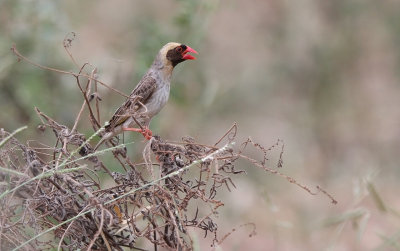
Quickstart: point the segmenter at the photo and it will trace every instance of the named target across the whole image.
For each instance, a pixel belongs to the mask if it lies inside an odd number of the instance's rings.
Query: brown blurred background
[[[167,106],[151,123],[152,130],[167,139],[178,140],[185,135],[190,135],[205,143],[213,143],[236,121],[239,127],[238,143],[249,136],[266,147],[281,139],[285,142],[283,172],[314,190],[315,185],[320,185],[335,196],[339,203],[335,206],[323,195],[312,196],[278,176],[274,176],[245,163],[239,167],[249,174],[233,178],[238,189],[220,195],[226,202],[218,219],[221,237],[233,228],[239,229],[221,245],[224,250],[400,250],[400,200],[398,196],[399,183],[400,123],[400,1],[345,0],[327,1],[306,0],[290,1],[273,0],[259,1],[178,0],[150,1],[55,1],[1,0],[0,6],[0,127],[10,131],[26,124],[30,128],[18,137],[23,141],[43,138],[35,129],[40,122],[34,111],[34,105],[63,124],[72,126],[81,104],[81,96],[73,77],[42,70],[23,62],[18,62],[9,49],[14,42],[20,52],[37,63],[70,71],[78,71],[63,49],[62,40],[71,31],[77,33],[71,51],[79,65],[88,62],[98,68],[99,79],[126,93],[130,93],[163,44],[172,41],[188,44],[199,52],[198,60],[179,65],[174,73],[171,97]],[[125,99],[105,88],[101,88],[103,119],[108,118]],[[248,222],[256,222],[258,235],[249,238],[250,229],[237,227]],[[210,239],[204,240],[199,232],[198,241],[203,250],[209,250]],[[89,135],[93,133],[88,125],[80,124],[79,129]],[[279,151],[272,154],[271,159],[276,159]],[[277,164],[271,160],[271,168]]]

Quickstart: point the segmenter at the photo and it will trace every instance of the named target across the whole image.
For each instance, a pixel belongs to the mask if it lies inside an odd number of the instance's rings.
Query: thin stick
[[[94,85],[96,95],[95,100],[96,104],[97,118],[98,122],[101,123],[100,116],[99,103],[99,99],[98,95],[97,97],[98,93],[97,78],[94,79],[96,79]]]
[[[81,85],[79,80],[79,76],[76,76],[76,80],[79,88],[81,91],[83,95],[89,110],[90,117],[93,123],[93,121],[94,121],[97,127],[101,127],[100,123],[97,121],[95,117],[91,108],[90,103],[86,94],[86,91],[84,91]],[[92,125],[95,131],[96,130],[98,129],[93,125]],[[82,68],[86,65],[82,66],[81,71],[84,70]],[[91,80],[91,78],[87,78],[90,80]]]
[[[69,229],[72,225],[74,221],[71,221],[71,222],[67,227],[60,239],[57,249],[59,251],[61,250],[61,246],[64,238],[65,238],[65,236],[69,230]],[[84,207],[80,212],[81,213],[85,211],[89,206],[88,205]]]
[[[69,49],[72,45],[72,41],[74,40],[76,36],[75,32],[69,32],[71,33],[67,33],[63,41],[63,45],[66,52],[69,56],[72,61],[77,68],[79,68],[79,66],[75,60],[72,54],[69,50]],[[68,35],[72,34],[72,38],[67,38]]]
[[[236,121],[227,132],[213,145],[216,146],[223,140],[221,139],[223,139],[230,133],[231,133],[232,130],[235,129],[234,135],[236,135],[237,126]]]
[[[63,74],[71,75],[75,77],[85,77],[89,79],[96,80],[96,79],[90,77],[89,75],[85,74],[77,74],[73,72],[67,71],[62,70],[54,68],[41,65],[32,61],[24,56],[16,49],[16,45],[14,43],[11,48],[11,50],[21,61],[21,59],[39,68],[56,72]],[[109,89],[127,98],[129,97],[129,96],[116,89],[101,81],[97,80],[97,82]]]
[[[274,169],[269,168],[261,164],[256,160],[249,157],[241,154],[236,154],[240,157],[244,159],[249,161],[256,166],[261,168],[270,173],[275,174],[284,178],[291,183],[292,183],[306,191],[310,194],[312,195],[316,195],[320,191],[330,199],[333,204],[337,204],[337,201],[329,194],[324,190],[321,187],[317,186],[318,192],[312,192],[311,189],[304,185],[299,183],[293,178],[282,173]]]
[[[15,135],[20,132],[28,128],[27,126],[22,126],[24,127],[21,127],[12,132],[12,133],[3,139],[0,143],[0,147],[1,147],[10,139]]]
[[[72,129],[71,130],[71,134],[75,131],[78,123],[80,119],[80,118],[85,106],[86,103],[87,105],[87,98],[85,98],[83,103],[82,104],[81,108],[75,120],[75,122]],[[88,90],[90,90],[92,79],[89,79],[88,83],[86,87],[86,94],[83,95],[89,96],[88,95]],[[92,70],[91,77],[93,77],[97,70],[96,68]]]
[[[101,215],[100,226],[98,226],[98,230],[95,234],[88,246],[87,249],[89,251],[91,250],[91,248],[94,244],[97,238],[100,234],[101,231],[102,233],[102,230],[104,222],[104,209],[102,205],[100,203],[99,205],[101,209]]]

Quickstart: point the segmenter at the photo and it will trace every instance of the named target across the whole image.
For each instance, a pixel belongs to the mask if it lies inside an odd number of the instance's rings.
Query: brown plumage
[[[164,107],[168,100],[170,91],[170,83],[172,72],[175,66],[181,62],[196,59],[188,52],[197,53],[194,49],[182,44],[171,42],[163,46],[157,55],[150,68],[131,93],[125,102],[118,108],[105,127],[105,133],[95,148],[96,149],[105,141],[125,131],[134,131],[141,132],[149,140],[153,133],[148,129],[151,119]],[[140,123],[139,128],[132,128],[137,125],[136,121]]]

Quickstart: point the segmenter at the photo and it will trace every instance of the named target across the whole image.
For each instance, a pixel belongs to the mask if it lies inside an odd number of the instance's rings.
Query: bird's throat
[[[170,64],[167,64],[166,66],[165,64],[162,70],[163,79],[166,80],[170,80],[171,78],[174,67]]]

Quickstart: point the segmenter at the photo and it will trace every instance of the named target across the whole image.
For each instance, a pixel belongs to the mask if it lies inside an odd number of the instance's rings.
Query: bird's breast
[[[155,91],[149,99],[147,105],[146,103],[147,113],[150,117],[152,117],[158,113],[164,107],[168,100],[170,91],[170,85],[168,84],[164,84],[159,88]]]

